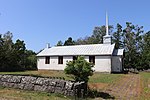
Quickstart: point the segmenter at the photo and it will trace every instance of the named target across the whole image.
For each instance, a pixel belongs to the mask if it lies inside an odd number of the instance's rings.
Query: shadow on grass
[[[109,93],[101,92],[100,92],[96,90],[89,90],[88,93],[88,97],[91,98],[98,98],[99,97],[105,99],[115,99],[115,97],[110,95]]]

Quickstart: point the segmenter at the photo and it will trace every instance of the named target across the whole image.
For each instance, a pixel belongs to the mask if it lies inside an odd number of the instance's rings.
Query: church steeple
[[[111,34],[110,36],[109,34],[109,30],[108,17],[107,12],[106,11],[106,34],[103,38],[103,44],[111,44],[112,40]]]
[[[106,11],[106,35],[109,35],[109,31],[108,26],[109,25],[108,22],[108,16]]]

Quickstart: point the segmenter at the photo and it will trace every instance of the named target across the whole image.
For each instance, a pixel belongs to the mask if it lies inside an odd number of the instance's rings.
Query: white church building
[[[95,63],[94,64],[94,70],[97,72],[109,72],[107,73],[116,72],[122,72],[123,70],[123,53],[124,49],[115,49],[115,44],[112,44],[112,38],[110,34],[109,36],[108,25],[108,19],[106,15],[106,34],[103,38],[103,44],[98,44],[82,45],[64,46],[49,47],[49,45],[42,51],[38,54],[37,55],[37,66],[38,70],[64,70],[66,66],[66,63],[69,61],[75,60],[77,56],[84,56],[85,60],[86,60],[89,62]]]

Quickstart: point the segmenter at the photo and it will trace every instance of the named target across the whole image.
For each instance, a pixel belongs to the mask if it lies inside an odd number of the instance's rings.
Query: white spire
[[[110,34],[109,36],[109,30],[108,25],[109,27],[108,20],[108,16],[106,11],[106,34],[103,38],[103,43],[106,44],[111,44],[112,38]]]
[[[108,16],[106,11],[106,36],[109,35],[109,31],[108,24]]]

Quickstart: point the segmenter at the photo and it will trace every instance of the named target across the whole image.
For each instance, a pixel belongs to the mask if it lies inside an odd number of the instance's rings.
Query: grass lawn
[[[71,100],[71,98],[63,96],[64,95],[54,94],[46,93],[42,92],[28,91],[16,89],[13,89],[0,87],[0,100]]]
[[[63,77],[67,80],[73,80],[71,78],[66,75],[63,71],[53,71],[41,70],[39,71],[31,71],[17,72],[0,72],[0,74],[12,74],[27,75],[35,75],[39,76],[52,77]],[[110,74],[106,73],[104,74],[96,72],[93,74],[94,75],[90,77],[89,83],[111,83],[116,80],[122,76],[124,75],[122,74]]]
[[[70,100],[74,99],[74,97],[72,98],[57,94],[53,94],[41,92],[28,91],[15,89],[6,88],[0,87],[0,100],[2,99],[7,100],[7,99],[16,100]],[[111,85],[111,84],[116,83],[122,80],[124,76],[125,77],[130,75],[122,74],[110,74],[94,73],[94,75],[90,77],[89,84],[90,88],[98,89],[99,90],[103,90]],[[0,74],[13,74],[30,75],[44,76],[49,77],[61,77],[59,76],[66,78],[64,79],[69,80],[71,79],[66,76],[63,71],[25,71],[23,72],[0,72]],[[149,97],[150,99],[150,87],[147,86],[150,85],[150,73],[144,72],[142,72],[139,74],[141,78],[141,88],[142,90],[140,96],[141,100],[148,100]],[[104,99],[100,97],[99,96],[98,100]],[[88,100],[94,100],[96,99],[90,98]]]
[[[141,72],[140,74],[142,78],[142,85],[141,83],[142,87],[142,91],[141,98],[146,98],[150,98],[150,71],[149,73],[147,72]],[[149,99],[147,99],[147,100],[148,100]]]
[[[117,80],[123,76],[123,74],[110,74],[106,73],[108,74],[104,73],[106,74],[102,73],[104,74],[96,72],[95,72],[93,76],[90,77],[89,83],[111,83],[115,81],[116,80]]]

